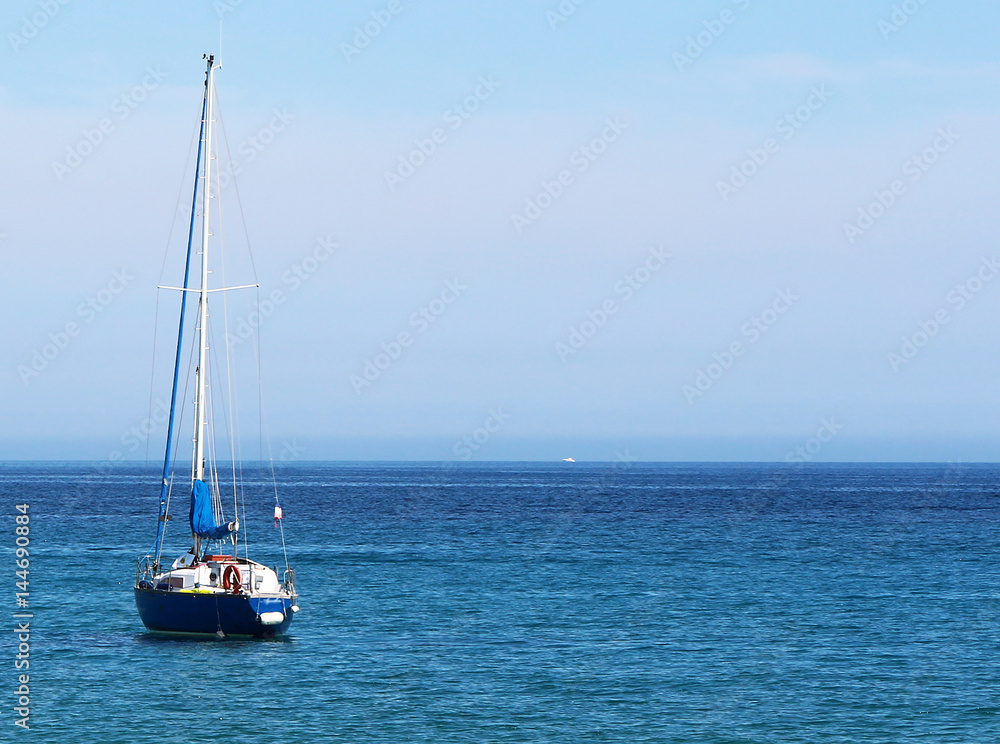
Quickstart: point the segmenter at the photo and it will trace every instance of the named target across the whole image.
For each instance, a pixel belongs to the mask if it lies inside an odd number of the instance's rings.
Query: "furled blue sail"
[[[216,524],[212,508],[210,491],[208,485],[203,480],[196,480],[192,489],[190,513],[190,522],[193,533],[203,538],[214,539],[222,539],[236,529],[236,523],[231,523],[220,525]]]

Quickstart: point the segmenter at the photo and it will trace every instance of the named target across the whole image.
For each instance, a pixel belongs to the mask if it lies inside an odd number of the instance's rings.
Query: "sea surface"
[[[0,564],[4,575],[0,689],[0,740],[51,742],[224,742],[481,743],[683,742],[688,743],[871,742],[1000,743],[1000,465],[557,464],[283,463],[277,473],[289,562],[297,572],[301,608],[287,638],[267,641],[174,639],[146,633],[136,614],[132,592],[136,556],[148,549],[155,532],[158,476],[153,468],[79,463],[0,463]],[[16,728],[15,508],[30,504],[30,731]],[[271,518],[273,495],[254,465],[248,472],[246,531],[252,556],[270,565],[283,564],[280,535]],[[178,503],[167,540],[171,557],[186,550],[186,504]]]

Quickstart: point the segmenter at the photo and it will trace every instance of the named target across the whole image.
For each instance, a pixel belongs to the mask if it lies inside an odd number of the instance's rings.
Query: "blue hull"
[[[134,591],[136,604],[142,622],[150,631],[192,634],[216,634],[220,630],[226,635],[261,637],[271,637],[286,633],[292,619],[292,599],[276,597],[248,597],[243,595],[187,593],[136,587]],[[260,615],[266,612],[281,612],[286,616],[283,622],[273,625],[263,625],[260,620]]]

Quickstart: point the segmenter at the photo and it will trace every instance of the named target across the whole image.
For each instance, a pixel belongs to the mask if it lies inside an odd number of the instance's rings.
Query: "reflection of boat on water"
[[[180,288],[180,314],[156,538],[152,548],[139,560],[134,595],[140,618],[149,630],[163,632],[269,637],[286,632],[297,609],[293,571],[286,566],[282,581],[275,570],[248,558],[245,538],[241,541],[238,503],[243,495],[233,454],[232,483],[220,483],[220,471],[227,470],[216,456],[213,419],[213,394],[209,379],[209,294],[242,287],[209,288],[210,201],[214,196],[212,164],[215,160],[214,57],[208,59],[184,282]],[[198,296],[198,318],[193,349],[194,425],[193,454],[189,476],[177,479],[191,485],[181,498],[189,497],[189,518],[192,540],[190,549],[171,563],[169,570],[162,570],[161,557],[175,475],[174,456],[175,423],[184,405],[178,406],[178,392],[185,341],[185,312],[189,293]],[[201,199],[200,284],[189,287],[199,195]],[[226,520],[222,489],[231,494],[231,521]],[[275,525],[280,525],[282,513],[275,494]]]

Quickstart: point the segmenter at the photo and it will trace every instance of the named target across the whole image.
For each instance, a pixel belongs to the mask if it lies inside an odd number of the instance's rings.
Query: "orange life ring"
[[[240,571],[236,565],[231,564],[226,566],[223,576],[223,587],[226,591],[230,590],[235,594],[240,594],[242,591],[242,579]]]

